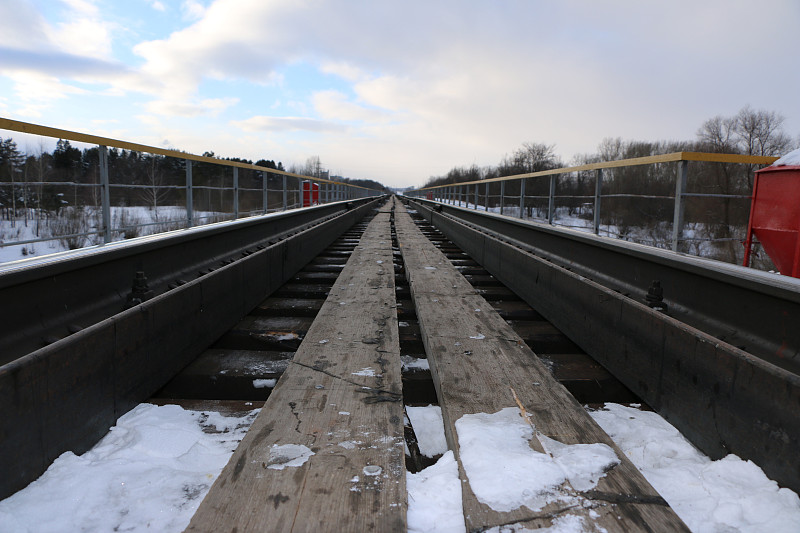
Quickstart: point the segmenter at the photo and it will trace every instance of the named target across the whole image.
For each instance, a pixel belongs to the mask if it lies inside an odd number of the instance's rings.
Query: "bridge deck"
[[[262,411],[196,513],[187,531],[406,531],[406,500],[399,349],[390,221],[391,203],[373,219],[295,355]],[[501,512],[480,501],[461,460],[459,465],[467,531],[477,531],[518,522],[530,528],[551,526],[554,518],[572,514],[581,518],[592,530],[623,531],[687,531],[686,527],[611,440],[550,373],[516,333],[416,227],[401,204],[395,208],[397,235],[445,423],[448,446],[460,458],[463,451],[455,428],[464,415],[491,414],[510,407],[528,412],[539,436],[529,440],[532,450],[546,455],[547,437],[568,445],[602,443],[614,450],[621,463],[609,469],[596,487],[582,490],[567,481],[553,491],[561,499],[532,512],[527,506]]]
[[[469,532],[514,523],[523,523],[527,528],[550,527],[554,516],[574,514],[610,532],[652,531],[689,531],[635,467],[562,385],[558,383],[544,365],[512,328],[465,279],[442,253],[423,235],[400,205],[396,217],[397,238],[402,252],[421,331],[444,419],[448,446],[458,454],[460,450],[456,422],[466,414],[493,413],[518,406],[515,394],[540,434],[568,445],[602,443],[612,447],[621,462],[606,473],[595,488],[583,492],[565,484],[561,489],[562,501],[549,504],[536,513],[525,507],[505,512],[495,510],[478,499],[460,460],[465,520]],[[539,439],[533,438],[529,444],[536,452],[547,453]]]
[[[254,423],[196,513],[186,531],[339,531],[343,523],[352,531],[405,531],[406,509],[402,393],[389,206],[384,208],[373,219],[333,288],[289,366]]]

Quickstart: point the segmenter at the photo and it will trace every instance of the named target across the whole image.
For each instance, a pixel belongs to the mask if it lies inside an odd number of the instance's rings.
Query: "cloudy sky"
[[[604,137],[644,140],[690,140],[706,118],[733,115],[746,104],[785,115],[787,134],[800,136],[800,0],[395,0],[0,0],[0,116],[142,143],[222,156],[273,159],[300,165],[314,155],[332,172],[355,178],[371,178],[393,186],[417,185],[458,165],[492,165],[527,141],[552,144],[567,163],[575,154],[593,152]]]

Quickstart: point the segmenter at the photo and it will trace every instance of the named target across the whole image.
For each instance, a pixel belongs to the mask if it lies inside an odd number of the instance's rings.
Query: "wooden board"
[[[401,379],[390,224],[390,201],[373,219],[299,348],[293,360],[254,423],[196,513],[186,531],[294,531],[406,531],[406,500]],[[276,469],[282,461],[275,452],[283,445],[305,445],[313,454],[301,465]]]
[[[522,522],[528,528],[551,526],[553,518],[569,513],[577,514],[595,529],[604,528],[609,532],[652,531],[689,531],[683,523],[611,440],[566,390],[558,383],[524,342],[432,244],[422,234],[399,204],[395,220],[398,239],[433,377],[442,410],[448,444],[458,457],[458,442],[455,423],[462,415],[482,412],[493,413],[516,404],[511,391],[513,387],[538,430],[545,435],[566,444],[589,443],[605,443],[614,449],[621,463],[608,472],[593,491],[578,494],[591,509],[564,509],[553,503],[535,513],[525,506],[509,512],[499,512],[480,502],[473,492],[463,467],[459,462],[463,491],[464,514],[468,531],[480,531],[492,527]],[[532,447],[542,452],[541,445],[533,438]]]

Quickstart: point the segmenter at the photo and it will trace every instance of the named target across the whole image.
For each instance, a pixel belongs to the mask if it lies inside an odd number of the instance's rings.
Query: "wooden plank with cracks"
[[[289,366],[264,407],[192,519],[187,531],[368,531],[406,532],[406,492],[404,456],[401,368],[397,326],[390,218],[391,201],[373,218]],[[292,460],[301,451],[312,454],[302,463],[303,457]]]
[[[577,491],[568,486],[562,487],[565,495],[571,497],[568,503],[551,503],[540,510],[531,510],[524,506],[508,512],[500,512],[481,502],[471,488],[468,477],[459,459],[465,518],[468,531],[481,531],[494,527],[518,523],[530,528],[551,526],[555,518],[571,514],[580,516],[590,531],[626,532],[635,531],[688,531],[685,525],[622,452],[568,392],[552,376],[543,364],[514,331],[418,229],[400,204],[396,212],[396,231],[435,385],[442,410],[448,444],[458,457],[459,449],[455,422],[464,415],[483,412],[492,413],[517,405],[511,391],[515,390],[539,433],[566,444],[603,443],[613,448],[621,463],[609,470],[592,491]],[[543,452],[543,448],[536,438],[530,444],[536,451]]]

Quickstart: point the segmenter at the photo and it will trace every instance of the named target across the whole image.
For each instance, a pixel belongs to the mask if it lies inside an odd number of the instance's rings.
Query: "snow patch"
[[[352,373],[352,375],[373,377],[377,375],[374,369],[370,367],[365,367],[360,370],[360,371]]]
[[[406,355],[401,355],[402,371],[415,370],[430,370],[429,362],[427,358],[416,358],[412,356]]]
[[[769,479],[757,465],[731,454],[714,462],[695,448],[672,426],[656,413],[609,403],[602,410],[589,412],[596,422],[604,429],[694,533],[712,533],[721,531],[774,532],[800,532],[800,499],[797,494]]]
[[[407,406],[406,410],[418,442],[419,450],[423,455],[430,458],[447,452],[447,446],[442,416],[441,407],[430,405],[426,407],[419,407]]]
[[[800,165],[800,148],[787,153],[783,156],[773,163],[772,166],[793,166]]]
[[[309,448],[303,445],[286,444],[284,445],[273,445],[269,453],[267,468],[272,469],[281,470],[287,467],[298,467],[304,464],[311,456],[316,455]]]
[[[522,420],[518,408],[505,408],[493,414],[480,413],[464,415],[455,424],[457,432],[461,460],[473,491],[480,501],[501,512],[513,511],[523,505],[537,512],[548,503],[565,499],[565,495],[559,493],[559,488],[567,481],[583,490],[594,487],[606,470],[619,462],[613,450],[604,444],[589,444],[565,445],[551,439],[544,440],[549,453],[542,453],[532,450],[528,443],[534,436],[532,428]]]
[[[409,533],[420,533],[434,531],[440,533],[465,533],[466,529],[463,516],[461,485],[458,474],[458,466],[452,451],[447,451],[436,463],[416,474],[406,473],[408,497],[407,524]]]
[[[276,385],[278,379],[253,379],[253,388],[274,388]]]
[[[69,531],[181,531],[187,527],[192,516],[259,411],[250,411],[241,416],[231,417],[212,412],[187,411],[176,405],[159,406],[148,404],[141,404],[119,419],[107,435],[90,450],[80,456],[68,451],[59,456],[43,475],[24,489],[0,502],[0,531],[41,533]]]

